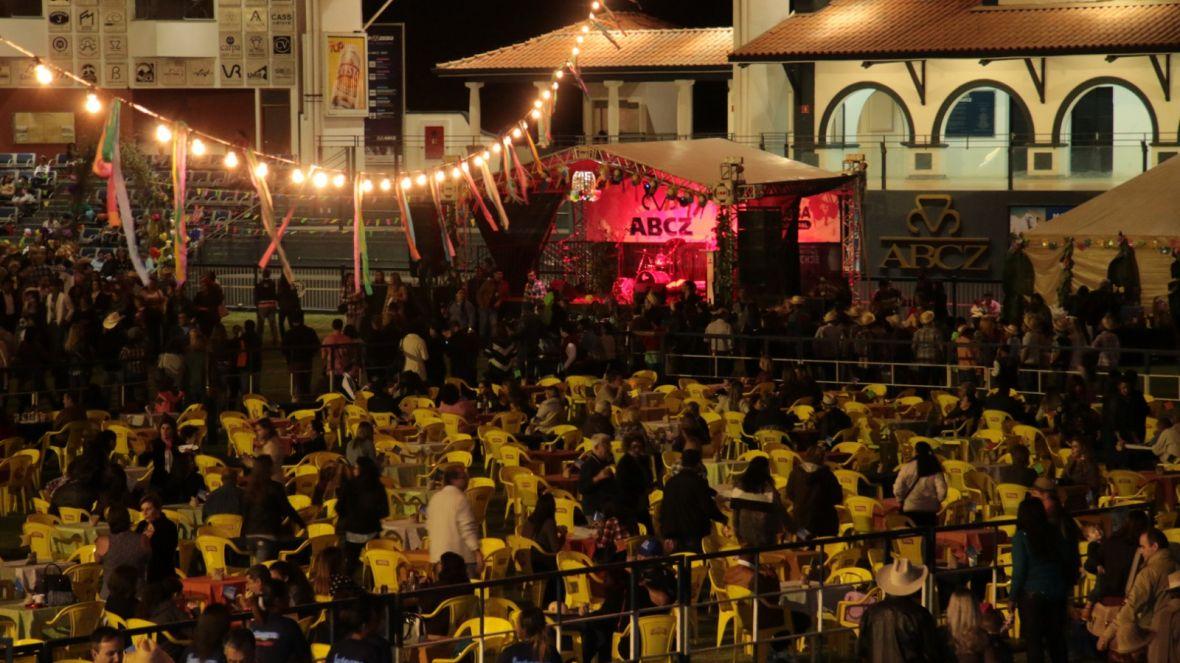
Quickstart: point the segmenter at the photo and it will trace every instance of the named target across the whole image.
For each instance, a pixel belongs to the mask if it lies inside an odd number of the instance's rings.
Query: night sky
[[[508,45],[569,24],[586,15],[591,0],[511,0],[498,2],[471,0],[395,0],[378,21],[405,22],[407,38],[407,109],[411,111],[467,111],[468,93],[461,79],[440,79],[430,71],[435,64]],[[732,4],[726,0],[640,0],[643,11],[676,25],[687,27],[727,26],[731,24]],[[485,85],[482,98],[483,127],[490,131],[505,127],[522,116],[529,102],[532,86],[525,83]],[[698,84],[695,97],[697,132],[725,132],[724,84]],[[580,102],[559,103],[554,130],[555,134],[580,132]],[[616,11],[637,10],[632,0],[610,0],[608,7]],[[363,0],[366,22],[385,0]]]

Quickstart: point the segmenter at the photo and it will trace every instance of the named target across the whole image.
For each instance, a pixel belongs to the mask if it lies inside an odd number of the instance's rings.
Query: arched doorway
[[[1007,85],[994,81],[983,80],[965,84],[949,94],[937,112],[932,130],[932,142],[947,145],[943,155],[943,175],[961,180],[979,180],[980,186],[989,181],[1006,180],[1009,169],[1015,174],[1027,172],[1027,146],[1034,134],[1030,112],[1021,97]]]
[[[1152,143],[1158,139],[1158,123],[1153,109],[1141,90],[1121,79],[1103,78],[1088,82],[1076,88],[1064,99],[1055,119],[1054,139],[1069,146],[1069,171],[1072,176],[1085,178],[1125,180],[1143,171],[1143,142]]]
[[[898,181],[904,176],[903,144],[914,141],[914,129],[912,117],[899,96],[891,89],[872,83],[861,83],[846,88],[833,97],[821,120],[819,130],[821,141],[830,147],[822,151],[824,155],[821,167],[839,170],[845,153],[863,153],[868,164],[868,183],[871,188],[879,188],[881,168],[884,163],[887,180]]]

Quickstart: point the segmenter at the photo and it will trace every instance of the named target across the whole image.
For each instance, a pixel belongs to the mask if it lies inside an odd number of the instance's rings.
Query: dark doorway
[[[1109,175],[1113,168],[1113,86],[1104,86],[1091,89],[1079,99],[1071,111],[1070,145],[1071,149],[1071,173],[1079,174]]]
[[[1011,157],[1012,167],[1015,172],[1027,173],[1027,144],[1035,139],[1024,108],[1013,97],[1008,96],[1008,105],[1009,131],[1011,145]]]

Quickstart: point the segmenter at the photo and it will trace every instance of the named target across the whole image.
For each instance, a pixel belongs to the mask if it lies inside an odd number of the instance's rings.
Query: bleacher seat
[[[12,153],[0,153],[0,167],[5,168],[9,168],[14,166],[16,162],[16,154]]]
[[[36,164],[36,153],[16,153],[16,165],[21,168],[34,167]]]

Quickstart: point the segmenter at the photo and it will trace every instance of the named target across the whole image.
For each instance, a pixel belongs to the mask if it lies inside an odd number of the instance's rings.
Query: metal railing
[[[337,610],[364,601],[373,601],[384,616],[385,637],[391,645],[394,662],[417,660],[419,649],[441,647],[464,649],[479,663],[493,660],[504,642],[514,640],[509,630],[495,631],[487,598],[521,592],[510,599],[520,605],[533,587],[583,576],[625,576],[627,608],[612,612],[581,613],[560,597],[550,615],[558,649],[569,653],[575,635],[611,624],[604,633],[629,632],[628,651],[619,660],[666,660],[687,661],[710,652],[742,652],[748,647],[791,647],[817,661],[838,641],[855,642],[858,627],[854,620],[836,621],[845,591],[873,584],[865,581],[831,582],[824,568],[827,559],[838,550],[862,546],[864,560],[889,564],[895,556],[915,556],[931,570],[918,600],[938,621],[942,615],[943,592],[964,584],[961,575],[995,584],[1007,575],[999,561],[1000,532],[1016,525],[1012,518],[930,528],[903,528],[704,553],[693,553],[599,564],[593,566],[474,582],[461,593],[474,597],[475,611],[462,616],[479,620],[479,629],[468,635],[411,643],[404,628],[407,616],[423,614],[420,608],[448,587],[433,587],[291,607],[283,612],[295,617],[324,614],[325,622],[309,640],[335,642],[344,636],[337,627]],[[50,663],[67,650],[88,644],[89,634],[18,646],[9,639],[0,640],[0,652],[9,663],[17,658]],[[716,565],[729,565],[744,558],[754,571],[750,599],[724,596],[724,588],[715,587]],[[654,614],[671,614],[675,621],[666,646],[655,652],[640,650],[640,618]],[[675,580],[675,595],[669,604],[639,609],[638,593],[645,589],[647,573],[670,573]],[[762,586],[762,571],[783,568],[785,559],[808,560],[798,584],[767,588]],[[1114,520],[1133,510],[1152,510],[1152,505],[1139,503],[1071,512],[1072,518],[1101,522],[1108,533]],[[940,568],[936,557],[940,538],[953,549],[958,537],[981,543],[974,555],[965,555],[966,564]],[[767,633],[767,614],[781,608],[802,614],[810,625],[804,632]],[[734,612],[732,642],[724,644],[724,634],[708,633],[700,626],[713,609]],[[192,620],[121,631],[125,638],[191,630],[197,623]],[[238,613],[234,620],[249,620],[250,613]]]

